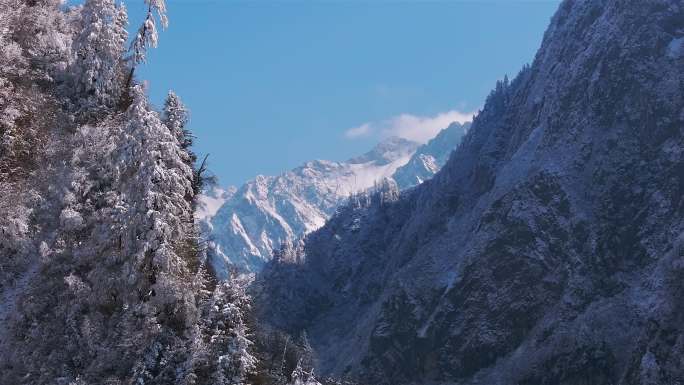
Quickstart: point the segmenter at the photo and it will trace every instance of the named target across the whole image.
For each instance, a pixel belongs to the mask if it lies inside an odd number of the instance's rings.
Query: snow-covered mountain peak
[[[398,137],[391,137],[382,141],[367,153],[344,162],[324,160],[313,160],[277,176],[259,175],[239,188],[226,191],[214,190],[201,199],[199,219],[201,224],[216,246],[213,261],[216,270],[220,275],[231,264],[248,271],[258,271],[264,263],[271,259],[274,250],[321,227],[342,203],[352,194],[372,188],[387,178],[393,178],[397,171],[408,164],[414,163],[428,166],[414,167],[402,171],[401,176],[411,182],[401,184],[412,185],[429,178],[443,165],[451,151],[460,142],[460,135],[443,134],[451,143],[441,147],[420,144]],[[422,160],[413,159],[420,156]]]
[[[371,162],[380,165],[389,164],[401,159],[410,157],[421,144],[399,137],[393,136],[383,140],[368,152],[360,156],[348,160],[347,163],[354,164],[359,164]]]

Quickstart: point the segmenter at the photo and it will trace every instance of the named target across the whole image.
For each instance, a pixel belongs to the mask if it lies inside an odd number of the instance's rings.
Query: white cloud
[[[443,129],[453,122],[463,123],[471,120],[475,112],[463,112],[455,110],[451,110],[432,116],[418,116],[410,114],[402,114],[380,122],[368,122],[354,128],[347,130],[344,135],[348,138],[355,138],[369,135],[372,133],[378,133],[385,137],[396,136],[415,141],[421,143],[425,143],[434,137]]]
[[[345,136],[348,138],[352,139],[369,135],[370,134],[372,130],[371,125],[370,123],[366,123],[356,127],[352,128],[345,131]]]

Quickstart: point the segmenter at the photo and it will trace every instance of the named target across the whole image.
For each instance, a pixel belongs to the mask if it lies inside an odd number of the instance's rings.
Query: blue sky
[[[514,76],[523,64],[531,62],[548,22],[560,1],[337,1],[315,2],[293,1],[235,1],[167,0],[170,27],[160,34],[159,47],[150,52],[148,63],[138,71],[138,78],[148,81],[150,97],[159,107],[168,89],[175,90],[192,111],[190,127],[198,137],[196,148],[200,154],[210,153],[210,168],[218,177],[221,185],[237,185],[259,174],[277,174],[311,159],[343,160],[367,151],[383,136],[398,134],[421,141],[447,122],[477,110],[496,81],[505,75]],[[128,0],[132,31],[143,17],[143,0]]]

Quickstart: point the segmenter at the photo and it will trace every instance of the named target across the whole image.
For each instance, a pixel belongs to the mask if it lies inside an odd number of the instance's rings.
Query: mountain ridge
[[[206,233],[209,233],[214,250],[213,262],[214,268],[223,277],[232,265],[247,271],[258,272],[266,261],[271,259],[273,252],[284,243],[291,242],[320,227],[350,195],[371,188],[385,178],[393,177],[400,167],[407,180],[402,187],[406,188],[416,185],[421,178],[428,178],[445,162],[448,155],[460,140],[467,126],[455,123],[439,133],[438,137],[424,145],[397,137],[386,138],[365,154],[352,158],[345,162],[318,160],[309,161],[294,169],[275,176],[258,176],[227,195],[223,190],[211,191],[199,200],[206,206],[215,208],[214,215],[208,215],[210,210],[200,208],[199,218]],[[432,168],[426,167],[422,160],[415,160],[417,150],[429,163]],[[421,177],[410,178],[413,173]]]
[[[499,81],[456,152],[434,178],[391,199],[365,198],[342,208],[325,226],[307,237],[303,246],[290,257],[272,261],[259,279],[258,308],[265,322],[295,334],[305,330],[319,356],[319,371],[377,384],[469,384],[482,383],[559,384],[669,383],[684,374],[679,358],[684,350],[680,321],[684,316],[680,302],[684,261],[682,210],[684,102],[680,88],[684,78],[682,57],[671,55],[672,42],[684,35],[684,8],[675,1],[565,1],[555,14],[532,65],[524,68],[513,81]]]

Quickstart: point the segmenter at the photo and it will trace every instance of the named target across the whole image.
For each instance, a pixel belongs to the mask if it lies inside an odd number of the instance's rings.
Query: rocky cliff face
[[[239,189],[213,190],[203,196],[198,214],[204,227],[216,246],[216,254],[213,259],[215,270],[224,277],[231,265],[244,270],[258,272],[266,262],[272,258],[273,251],[286,242],[291,242],[321,227],[339,205],[344,204],[351,194],[369,189],[384,178],[396,178],[401,188],[408,188],[432,177],[437,170],[443,166],[452,150],[458,145],[468,125],[454,123],[425,145],[420,146],[416,143],[399,138],[388,138],[367,153],[344,162],[335,162],[319,160],[308,162],[302,166],[278,176],[260,176],[248,182]]]
[[[354,377],[373,384],[431,383],[440,384],[672,384],[684,378],[684,307],[684,58],[681,47],[684,35],[684,4],[674,0],[564,0],[554,16],[532,65],[524,69],[512,82],[500,81],[450,161],[433,179],[390,199],[366,197],[340,210],[324,227],[307,237],[305,247],[269,264],[260,280],[260,313],[265,320],[292,333],[306,330],[319,359],[320,371]]]

